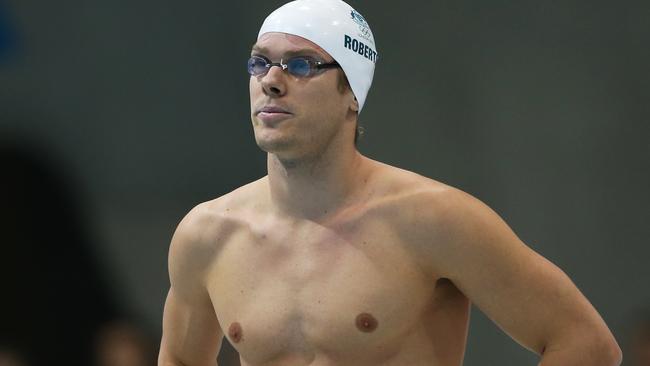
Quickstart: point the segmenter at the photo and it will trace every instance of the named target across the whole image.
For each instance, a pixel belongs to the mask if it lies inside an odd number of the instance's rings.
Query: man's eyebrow
[[[256,44],[255,43],[252,47],[252,52],[266,53],[267,49],[260,47]]]
[[[321,55],[321,53],[313,49],[306,48],[304,49],[294,50],[286,52],[285,55],[289,56],[302,55],[316,56],[320,58],[325,58],[325,56]]]
[[[307,55],[308,56],[316,56],[319,58],[326,58],[314,49],[306,48],[303,49],[293,50],[285,52],[285,56]],[[260,47],[256,44],[252,46],[252,52],[255,53],[268,54],[268,48]]]

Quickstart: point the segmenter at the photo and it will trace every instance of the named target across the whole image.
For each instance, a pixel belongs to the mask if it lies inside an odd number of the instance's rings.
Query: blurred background
[[[160,335],[163,304],[169,286],[166,263],[168,244],[178,222],[194,205],[226,193],[265,174],[265,155],[256,147],[250,126],[246,59],[264,17],[284,1],[69,0],[64,2],[0,0],[0,140],[2,229],[0,259],[0,365],[153,365]],[[365,130],[359,149],[369,157],[416,172],[464,190],[487,203],[507,221],[523,241],[565,270],[605,319],[624,348],[626,365],[650,365],[641,352],[650,350],[650,243],[650,48],[650,2],[641,0],[487,1],[349,1],[371,24],[380,56],[372,89],[360,120]],[[473,310],[465,365],[535,365],[538,358],[515,343],[479,312]],[[236,355],[225,340],[219,365],[238,365]]]

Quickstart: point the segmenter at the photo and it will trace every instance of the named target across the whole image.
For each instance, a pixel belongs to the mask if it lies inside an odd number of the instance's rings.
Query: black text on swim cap
[[[367,45],[360,41],[348,35],[344,35],[344,47],[345,47],[372,61],[372,62],[376,63],[377,57],[377,52]]]

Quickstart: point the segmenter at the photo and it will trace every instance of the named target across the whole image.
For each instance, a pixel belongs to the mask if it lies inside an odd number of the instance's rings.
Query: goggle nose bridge
[[[289,65],[284,63],[282,57],[279,63],[269,63],[266,65],[269,70],[270,70],[271,67],[275,66],[279,66],[281,67],[283,71],[287,69]]]

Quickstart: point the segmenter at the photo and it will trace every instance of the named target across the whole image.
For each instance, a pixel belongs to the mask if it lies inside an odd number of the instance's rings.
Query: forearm
[[[195,366],[194,364],[188,363],[183,362],[178,359],[173,357],[167,352],[162,348],[159,354],[157,366],[162,366]],[[216,359],[214,362],[206,366],[218,366]]]
[[[547,347],[543,353],[539,366],[619,366],[622,361],[622,354],[620,349],[613,337],[606,337],[599,339],[584,334],[580,335],[576,335],[567,342],[561,343]]]

